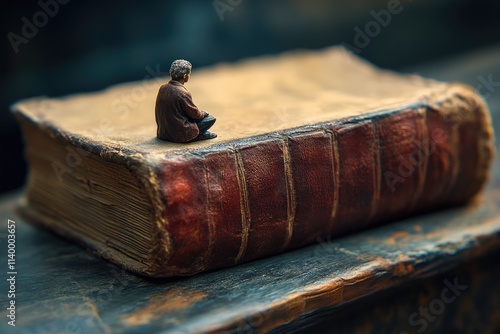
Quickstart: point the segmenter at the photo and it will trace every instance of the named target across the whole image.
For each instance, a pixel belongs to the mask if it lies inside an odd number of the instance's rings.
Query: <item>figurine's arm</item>
[[[191,95],[188,93],[181,95],[181,106],[188,117],[193,120],[197,121],[201,120],[208,115],[208,113],[204,111],[199,110],[199,108],[193,103]]]

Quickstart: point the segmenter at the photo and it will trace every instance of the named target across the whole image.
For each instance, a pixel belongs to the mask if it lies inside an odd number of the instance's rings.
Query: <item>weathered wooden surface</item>
[[[292,324],[282,326],[280,332],[286,333],[302,324],[306,326],[324,317],[324,319],[295,333],[392,333],[396,334],[441,333],[469,333],[496,334],[500,332],[500,287],[498,283],[500,279],[500,267],[498,263],[499,251],[486,256],[463,264],[456,268],[445,273],[412,282],[389,292],[384,292],[358,303],[353,303],[344,307],[328,310],[322,310],[298,319]]]
[[[13,212],[19,193],[0,201],[0,229],[2,277],[6,274],[6,219],[15,219],[17,226],[16,245],[17,273],[16,291],[17,319],[15,329],[8,326],[5,314],[0,324],[0,333],[197,333],[220,332],[243,333],[274,331],[286,333],[309,325],[329,314],[331,319],[352,319],[350,327],[324,327],[325,333],[334,330],[384,332],[387,324],[395,334],[401,331],[415,332],[419,327],[409,326],[397,328],[395,319],[408,319],[420,306],[425,307],[433,300],[433,293],[425,294],[425,289],[435,289],[436,297],[441,291],[444,280],[439,274],[467,262],[472,263],[489,254],[500,251],[500,160],[496,157],[491,182],[480,200],[467,206],[420,216],[336,240],[323,240],[310,247],[223,270],[211,272],[187,278],[154,280],[132,275],[47,232],[28,225]],[[446,306],[448,311],[456,308],[465,312],[473,308],[494,315],[482,318],[485,329],[498,327],[498,289],[488,290],[489,276],[498,271],[498,265],[489,271],[484,268],[465,267],[464,275],[475,273],[484,279],[470,279],[469,290],[491,291],[487,299],[463,299],[475,304],[459,308],[460,298],[451,306]],[[492,73],[495,82],[500,81],[500,62],[494,62],[475,68],[467,67],[468,73],[461,76],[448,68],[439,79],[464,81],[475,86],[481,83],[479,76],[486,78]],[[425,333],[437,332],[444,321],[457,330],[471,328],[460,325],[460,318],[467,318],[460,313],[452,319],[442,317],[429,323]],[[491,109],[496,133],[500,132],[500,88],[496,88],[487,99]],[[1,279],[0,306],[6,308],[6,280]],[[413,307],[401,300],[404,296],[412,299]],[[409,283],[414,294],[404,295]],[[448,274],[447,279],[452,281],[456,277]]]
[[[441,272],[462,262],[499,249],[500,243],[500,187],[488,189],[483,203],[418,217],[334,241],[320,241],[317,245],[229,269],[212,272],[183,279],[153,280],[135,276],[89,254],[77,247],[48,233],[29,226],[12,212],[17,197],[2,201],[1,210],[2,230],[8,218],[17,222],[17,320],[16,333],[59,333],[156,332],[162,330],[174,333],[231,332],[268,331],[308,314],[326,308],[337,307],[411,280],[421,278]],[[0,326],[2,332],[11,332],[4,319]],[[0,304],[5,305],[5,293]],[[6,263],[4,251],[1,262]]]

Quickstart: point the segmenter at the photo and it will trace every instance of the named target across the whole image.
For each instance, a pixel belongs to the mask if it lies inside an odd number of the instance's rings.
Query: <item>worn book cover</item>
[[[215,140],[181,144],[157,140],[154,107],[158,89],[168,78],[156,78],[112,87],[102,92],[57,98],[35,98],[14,104],[13,109],[23,130],[30,173],[21,210],[33,221],[132,271],[149,276],[181,276],[234,265],[314,243],[318,237],[337,236],[434,209],[467,202],[479,192],[487,180],[493,153],[493,135],[487,105],[473,89],[465,85],[436,82],[413,75],[401,75],[377,69],[338,47],[319,51],[300,51],[219,65],[193,72],[191,81],[186,85],[198,106],[218,118],[213,130],[219,135]]]

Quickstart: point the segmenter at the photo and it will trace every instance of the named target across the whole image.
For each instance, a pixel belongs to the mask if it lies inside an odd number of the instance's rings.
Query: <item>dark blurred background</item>
[[[461,54],[500,45],[500,1],[484,0],[402,0],[397,7],[397,0],[347,1],[318,0],[264,1],[247,0],[133,1],[56,0],[18,1],[3,3],[1,24],[2,44],[0,82],[1,86],[0,105],[0,192],[5,192],[22,186],[26,175],[26,164],[23,157],[23,145],[18,126],[9,111],[9,106],[17,100],[38,95],[58,96],[76,92],[99,90],[116,83],[142,79],[150,74],[148,68],[167,72],[171,61],[178,58],[187,58],[198,68],[216,63],[299,48],[316,49],[343,43],[347,48],[381,67],[399,70],[418,68],[423,64],[438,64]],[[388,19],[388,7],[394,11]]]

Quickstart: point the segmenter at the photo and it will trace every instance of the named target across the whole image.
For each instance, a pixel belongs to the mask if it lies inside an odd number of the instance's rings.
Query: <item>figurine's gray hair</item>
[[[182,59],[178,59],[180,60],[175,60],[172,64],[170,68],[170,74],[171,78],[175,80],[179,80],[183,78],[185,74],[189,74],[191,73],[192,65],[189,61]]]

